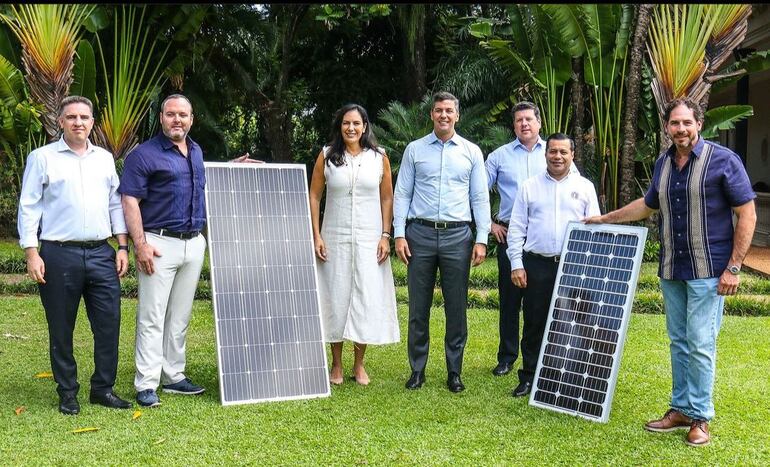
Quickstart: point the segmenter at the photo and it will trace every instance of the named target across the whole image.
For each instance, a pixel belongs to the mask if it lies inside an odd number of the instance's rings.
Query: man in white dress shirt
[[[545,150],[547,166],[546,171],[525,181],[520,187],[513,205],[507,236],[507,254],[511,264],[511,279],[514,286],[523,289],[523,316],[524,322],[521,342],[522,366],[518,373],[520,383],[513,391],[513,397],[521,397],[530,393],[548,314],[567,223],[600,214],[596,193],[592,182],[571,170],[574,153],[574,143],[566,134],[556,133],[548,137]]]
[[[69,96],[60,103],[58,122],[63,131],[62,139],[32,151],[28,157],[23,180],[18,213],[18,229],[21,247],[25,250],[28,275],[37,282],[48,325],[51,367],[60,399],[59,412],[72,415],[79,414],[77,368],[73,353],[73,335],[79,303],[82,295],[94,338],[94,357],[95,369],[90,382],[90,402],[112,408],[129,409],[132,404],[119,398],[113,391],[117,371],[120,318],[120,290],[119,277],[125,274],[128,264],[127,232],[118,187],[119,182],[112,154],[87,140],[94,123],[92,102],[82,96]],[[119,248],[117,254],[106,240],[113,235],[117,237]],[[40,229],[40,248],[38,252],[38,233]]]

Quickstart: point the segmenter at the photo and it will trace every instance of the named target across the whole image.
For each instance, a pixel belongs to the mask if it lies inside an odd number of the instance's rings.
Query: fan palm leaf
[[[75,51],[82,31],[82,25],[94,9],[94,5],[26,4],[11,7],[12,15],[2,15],[2,19],[7,23],[22,45],[22,61],[26,70],[26,77],[33,100],[44,105],[43,124],[50,139],[58,133],[57,117],[59,102],[68,95],[72,79],[72,72]]]
[[[101,41],[96,37],[105,79],[106,103],[102,108],[100,121],[95,129],[94,136],[97,143],[111,151],[115,159],[120,159],[136,146],[139,125],[150,109],[150,105],[164,80],[162,64],[169,46],[157,57],[153,55],[157,44],[156,40],[149,37],[151,30],[144,22],[145,8],[139,9],[134,6],[122,6],[114,26],[114,59],[110,81]]]

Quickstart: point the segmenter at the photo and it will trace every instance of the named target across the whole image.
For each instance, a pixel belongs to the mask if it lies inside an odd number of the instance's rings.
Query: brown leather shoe
[[[693,420],[682,413],[674,409],[669,409],[661,419],[651,421],[646,423],[644,427],[647,431],[656,432],[670,432],[679,429],[686,429],[691,427]]]
[[[687,445],[696,447],[705,446],[710,443],[710,436],[708,426],[708,422],[704,420],[693,420],[689,431],[685,441]]]

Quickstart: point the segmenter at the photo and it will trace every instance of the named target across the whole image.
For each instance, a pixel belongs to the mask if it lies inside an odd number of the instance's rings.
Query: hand
[[[521,268],[515,269],[511,272],[511,278],[513,285],[519,288],[523,289],[527,287],[527,275],[525,269]]]
[[[326,262],[327,260],[327,252],[324,241],[321,236],[317,236],[314,240],[315,248],[315,254],[321,261]]]
[[[27,273],[30,278],[41,284],[45,284],[46,282],[44,278],[45,272],[45,267],[44,262],[35,249],[33,253],[27,255]]]
[[[154,274],[154,265],[153,258],[162,256],[159,250],[148,243],[145,242],[138,246],[135,245],[135,256],[137,269],[149,275]]]
[[[507,228],[504,226],[493,222],[491,225],[491,232],[499,244],[506,244],[507,232]]]
[[[233,159],[229,162],[244,163],[264,163],[264,161],[260,160],[252,159],[250,158],[250,154],[248,152],[243,155],[239,157]]]
[[[740,281],[740,277],[725,270],[720,277],[719,282],[717,287],[717,291],[718,295],[722,295],[727,296],[736,294]]]
[[[590,217],[582,219],[580,221],[586,224],[598,224],[605,223],[603,219],[603,216],[592,216],[594,217]]]
[[[377,252],[377,260],[378,264],[382,264],[389,256],[390,250],[390,243],[389,238],[382,237],[378,243]]]
[[[128,263],[129,265],[128,256],[128,252],[124,250],[118,250],[116,257],[116,270],[119,277],[123,277],[126,273],[128,269]]]
[[[475,267],[482,263],[486,257],[486,252],[487,248],[485,244],[480,243],[476,243],[473,248],[472,257],[472,266]]]
[[[396,253],[399,258],[404,264],[408,265],[411,254],[408,244],[405,238],[400,237],[395,239],[395,245]]]

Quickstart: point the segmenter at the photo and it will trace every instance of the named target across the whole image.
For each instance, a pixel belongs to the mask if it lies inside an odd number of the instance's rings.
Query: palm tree
[[[584,65],[584,76],[589,94],[590,111],[596,159],[602,161],[602,175],[598,181],[600,186],[600,202],[610,211],[618,206],[620,146],[622,141],[621,122],[624,106],[625,77],[628,64],[627,51],[633,18],[633,9],[632,5],[594,4],[562,5],[547,4],[542,7],[552,22],[554,30],[559,32],[562,42],[573,59],[582,58]]]
[[[2,15],[2,20],[6,22],[22,46],[22,59],[26,73],[26,80],[29,85],[32,99],[44,105],[43,124],[50,140],[58,134],[57,116],[59,103],[68,95],[71,83],[75,52],[82,32],[81,27],[96,6],[49,4],[25,4],[11,7],[12,15]]]
[[[149,111],[152,99],[158,93],[165,78],[163,74],[163,60],[170,44],[166,48],[159,57],[153,56],[157,42],[150,38],[150,29],[144,21],[145,8],[139,9],[133,6],[122,6],[114,21],[114,60],[110,79],[104,55],[104,49],[98,35],[97,40],[105,84],[106,102],[101,109],[101,117],[98,124],[94,129],[94,139],[95,143],[109,150],[116,159],[120,159],[138,144],[137,134],[139,126]]]
[[[635,198],[634,194],[635,160],[638,123],[637,121],[639,106],[640,90],[643,61],[644,47],[651,18],[651,14],[654,4],[640,4],[635,7],[636,11],[635,18],[635,28],[630,49],[630,58],[626,91],[624,122],[624,128],[623,132],[625,136],[621,156],[621,172],[620,205],[625,205],[629,203]]]
[[[495,116],[522,98],[529,98],[537,104],[541,112],[542,126],[544,133],[566,132],[571,118],[571,110],[568,100],[569,90],[565,83],[570,79],[570,58],[560,40],[561,39],[541,7],[537,5],[510,5],[505,8],[507,19],[503,22],[497,22],[499,27],[495,28],[492,20],[484,19],[470,26],[471,34],[482,40],[480,44],[500,67],[511,82],[509,89],[510,95],[493,107],[491,114]]]
[[[716,81],[732,75],[730,73],[719,75],[718,70],[730,56],[732,52],[745,38],[747,27],[747,19],[751,12],[751,5],[683,5],[659,5],[653,16],[647,49],[654,72],[653,90],[661,117],[666,104],[675,98],[688,97],[700,103],[703,108],[707,107],[711,85]]]

